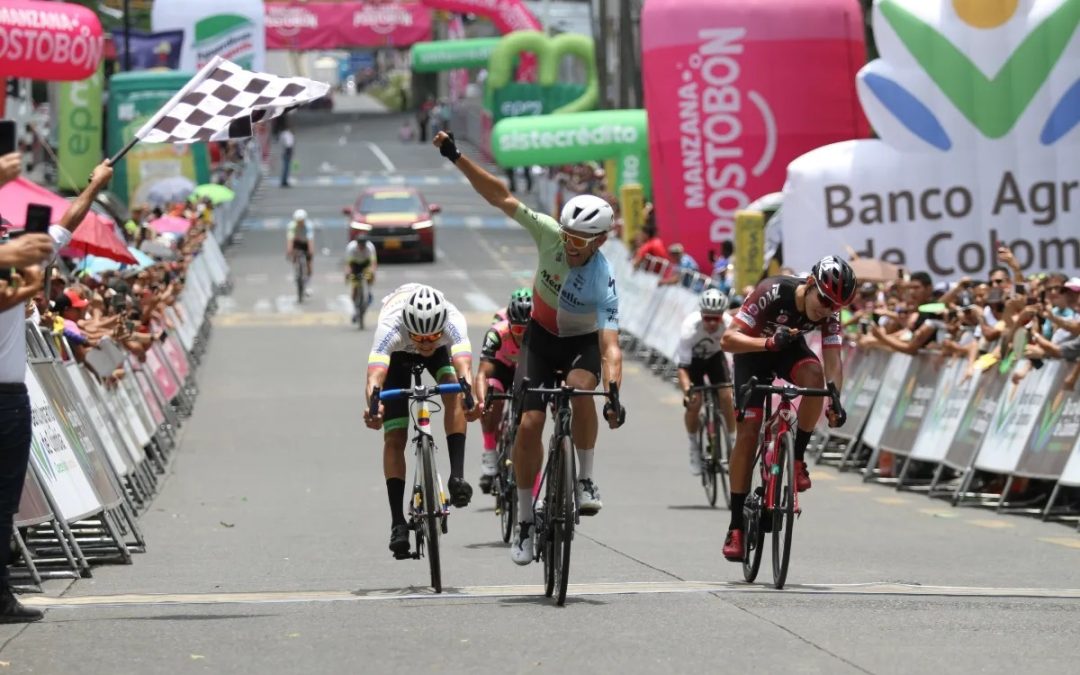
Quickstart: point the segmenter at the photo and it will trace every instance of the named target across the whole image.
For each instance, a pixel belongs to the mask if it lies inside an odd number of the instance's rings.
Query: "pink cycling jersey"
[[[511,368],[516,368],[518,362],[520,347],[515,341],[508,321],[503,320],[492,324],[485,335],[481,355],[481,361],[488,361],[501,363]]]

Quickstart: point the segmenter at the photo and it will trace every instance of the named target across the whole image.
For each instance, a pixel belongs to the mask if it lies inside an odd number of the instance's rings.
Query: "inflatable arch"
[[[637,183],[642,185],[647,200],[651,193],[651,181],[648,159],[648,138],[646,114],[644,110],[607,110],[532,117],[503,119],[493,127],[491,142],[493,156],[501,166],[508,167],[538,165],[547,166],[604,160],[615,157],[617,164],[615,193],[625,184]]]
[[[424,73],[438,72],[455,69],[488,67],[492,54],[502,38],[476,38],[474,39],[450,40],[417,43],[412,46],[411,51],[412,71]]]
[[[551,38],[539,31],[518,31],[503,37],[495,47],[488,64],[487,101],[496,119],[520,115],[516,110],[507,115],[500,104],[510,100],[539,96],[543,109],[531,114],[556,114],[584,112],[595,108],[600,93],[595,61],[594,43],[591,38],[577,34],[564,34]],[[562,58],[568,55],[577,56],[586,66],[586,84],[583,90],[579,85],[567,85],[558,83],[558,72]],[[512,83],[512,69],[516,58],[525,53],[536,53],[538,62],[537,84]],[[541,92],[534,91],[538,84]]]

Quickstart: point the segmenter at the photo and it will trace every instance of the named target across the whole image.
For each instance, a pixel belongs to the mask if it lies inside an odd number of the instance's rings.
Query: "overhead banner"
[[[285,2],[265,4],[266,48],[271,49],[305,50],[356,47],[406,47],[418,42],[430,40],[432,35],[432,11],[419,3],[325,2]]]
[[[863,257],[883,259],[916,270],[927,270],[938,280],[971,276],[982,279],[997,264],[996,249],[1000,242],[1009,247],[1024,270],[1052,270],[1080,274],[1080,242],[1077,225],[1080,208],[1080,164],[1076,160],[1080,137],[1076,127],[1080,120],[1080,37],[1080,0],[1039,0],[984,2],[937,0],[877,0],[872,24],[881,56],[857,73],[859,101],[881,139],[838,143],[809,152],[790,164],[785,192],[783,231],[786,264],[807,269],[824,251],[839,252],[850,246]]]
[[[706,260],[708,251],[735,237],[735,213],[762,196],[782,189],[789,161],[822,144],[868,136],[869,128],[857,105],[854,79],[857,69],[866,61],[861,9],[855,0],[647,0],[642,13],[642,72],[646,109],[649,115],[650,155],[657,184],[655,203],[658,224],[666,241],[680,241],[695,259]]]
[[[246,69],[258,72],[265,71],[265,44],[264,9],[262,0],[154,0],[151,11],[152,28],[155,32],[177,30],[183,31],[184,37],[180,53],[179,70],[197,71],[218,55]]]
[[[96,71],[104,53],[104,37],[101,25],[93,10],[73,4],[32,0],[5,0],[0,6],[0,75],[49,81],[75,81],[87,79]]]

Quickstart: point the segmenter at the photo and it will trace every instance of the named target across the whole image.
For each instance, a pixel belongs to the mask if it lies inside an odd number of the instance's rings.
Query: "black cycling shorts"
[[[530,319],[522,344],[517,371],[518,379],[523,376],[529,378],[531,387],[551,387],[558,386],[555,375],[556,371],[562,371],[562,380],[573,370],[579,369],[592,373],[599,384],[601,376],[601,358],[598,332],[575,336],[562,337],[553,335],[537,323]],[[546,408],[543,397],[537,394],[530,394],[525,397],[523,411],[542,411]]]
[[[310,248],[310,244],[308,240],[300,240],[294,239],[292,243],[293,250],[296,251],[302,252],[309,258],[313,255]]]
[[[387,374],[383,386],[383,390],[398,389],[410,389],[413,385],[411,368],[414,363],[422,363],[427,371],[438,383],[440,378],[448,374],[453,376],[456,372],[451,363],[448,349],[444,345],[427,357],[408,352],[400,351],[391,353]],[[399,398],[384,402],[384,430],[389,431],[408,427],[409,416],[407,399]]]
[[[809,347],[801,336],[794,343],[779,352],[757,352],[734,354],[734,388],[736,396],[740,396],[741,388],[752,377],[756,376],[761,384],[770,384],[778,377],[794,384],[793,375],[796,369],[806,362],[821,363],[818,357]],[[763,408],[765,394],[760,392],[751,395],[747,409]]]
[[[492,375],[488,377],[488,380],[498,382],[502,389],[502,393],[511,393],[514,385],[516,368],[510,366],[498,360],[488,360],[484,359],[482,363],[489,363],[493,365],[494,371]]]
[[[709,358],[693,358],[689,365],[679,366],[688,372],[692,385],[701,386],[705,384],[704,377],[708,376],[710,385],[731,385],[731,377],[726,355],[722,352],[718,352]]]
[[[355,276],[360,276],[366,268],[370,267],[371,263],[370,259],[362,262],[350,261],[349,262],[350,273]]]

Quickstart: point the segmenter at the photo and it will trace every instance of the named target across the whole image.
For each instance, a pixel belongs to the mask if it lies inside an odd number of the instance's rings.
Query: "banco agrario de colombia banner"
[[[790,163],[785,191],[783,230],[786,263],[805,269],[826,252],[842,252],[847,245],[866,256],[877,257],[931,272],[938,279],[985,275],[996,262],[995,249],[999,240],[1011,248],[1024,269],[1080,272],[1080,83],[1080,0],[880,0],[874,5],[873,26],[882,57],[865,66],[856,77],[860,102],[881,140],[848,141],[819,148]]]

